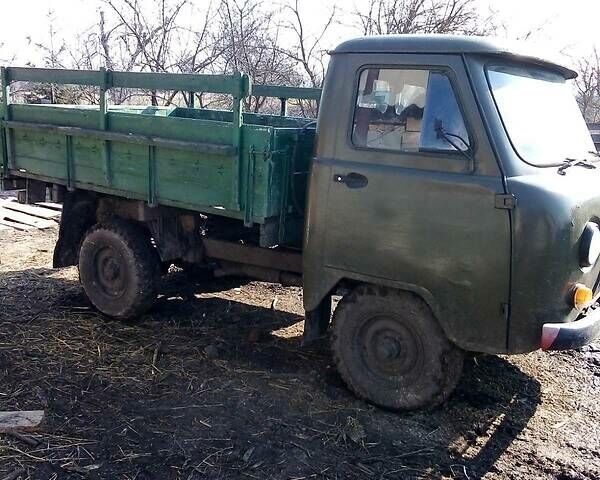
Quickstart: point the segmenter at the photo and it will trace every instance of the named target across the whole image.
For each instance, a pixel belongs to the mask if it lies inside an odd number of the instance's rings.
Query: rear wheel
[[[438,405],[446,400],[457,384],[462,371],[463,352],[448,340],[429,308],[421,299],[409,293],[369,286],[361,286],[342,299],[334,313],[332,332],[332,351],[340,374],[350,389],[358,396],[382,407],[398,410],[407,410]]]
[[[140,226],[132,222],[117,219],[96,225],[88,231],[82,243],[79,256],[79,270],[80,280],[87,296],[92,304],[101,312],[109,316],[122,319],[129,319],[144,313],[154,304],[157,294],[157,282],[160,276],[160,260],[147,232]]]

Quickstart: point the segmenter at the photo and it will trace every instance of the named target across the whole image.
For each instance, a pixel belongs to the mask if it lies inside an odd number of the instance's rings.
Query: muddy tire
[[[79,257],[79,276],[85,292],[91,303],[101,312],[112,317],[122,319],[130,319],[140,315],[153,306],[157,296],[157,283],[160,276],[160,263],[158,255],[150,240],[148,233],[140,225],[122,220],[111,220],[111,221],[93,226],[86,234],[81,246]]]
[[[395,410],[409,410],[435,406],[445,401],[457,384],[462,372],[463,352],[449,341],[428,307],[422,300],[410,293],[369,286],[361,286],[342,299],[337,307],[333,317],[332,336],[332,351],[339,373],[348,386],[357,396],[379,406]]]

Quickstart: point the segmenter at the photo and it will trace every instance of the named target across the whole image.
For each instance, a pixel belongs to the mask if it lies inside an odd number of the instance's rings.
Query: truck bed
[[[298,242],[298,226],[302,221],[305,187],[314,136],[311,120],[282,116],[241,113],[235,109],[236,99],[244,98],[232,90],[235,111],[227,111],[174,107],[99,106],[79,105],[42,105],[6,103],[3,110],[2,135],[3,147],[3,175],[7,177],[24,177],[65,185],[69,190],[84,189],[131,199],[144,200],[151,206],[163,205],[243,220],[247,226],[261,225],[261,246]],[[154,80],[155,88],[166,89],[160,74],[127,74],[125,85],[132,87]],[[16,79],[30,80],[35,69],[15,69],[3,74],[9,84]],[[210,76],[182,75],[190,84],[187,89],[204,87],[201,81]],[[168,75],[170,82],[183,81],[176,75]],[[64,83],[71,82],[71,77],[65,76]],[[299,89],[297,95],[305,94]]]

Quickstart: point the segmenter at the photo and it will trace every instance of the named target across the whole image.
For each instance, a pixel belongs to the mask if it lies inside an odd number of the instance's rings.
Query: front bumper
[[[579,348],[592,342],[600,336],[600,308],[590,309],[587,315],[579,319],[569,323],[548,323],[543,325],[541,340],[541,348],[544,350],[563,350]]]

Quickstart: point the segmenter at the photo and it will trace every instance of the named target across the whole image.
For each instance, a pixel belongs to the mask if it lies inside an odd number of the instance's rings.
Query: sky
[[[500,33],[508,37],[520,37],[533,30],[532,40],[544,45],[545,49],[561,52],[574,58],[588,54],[594,46],[600,49],[600,0],[478,0],[479,7],[485,16],[492,9],[505,26]],[[73,39],[77,33],[97,22],[101,0],[5,0],[0,22],[0,59],[6,59],[16,55],[15,64],[33,63],[40,62],[31,43],[46,42],[48,35],[47,11],[53,9],[55,17],[55,30],[68,41]],[[337,43],[358,33],[351,25],[351,21],[345,12],[352,11],[354,7],[366,4],[370,0],[300,0],[300,6],[307,18],[325,18],[334,4],[341,13],[339,24],[335,25],[326,39],[326,47],[333,48]],[[198,5],[209,0],[195,0]]]

